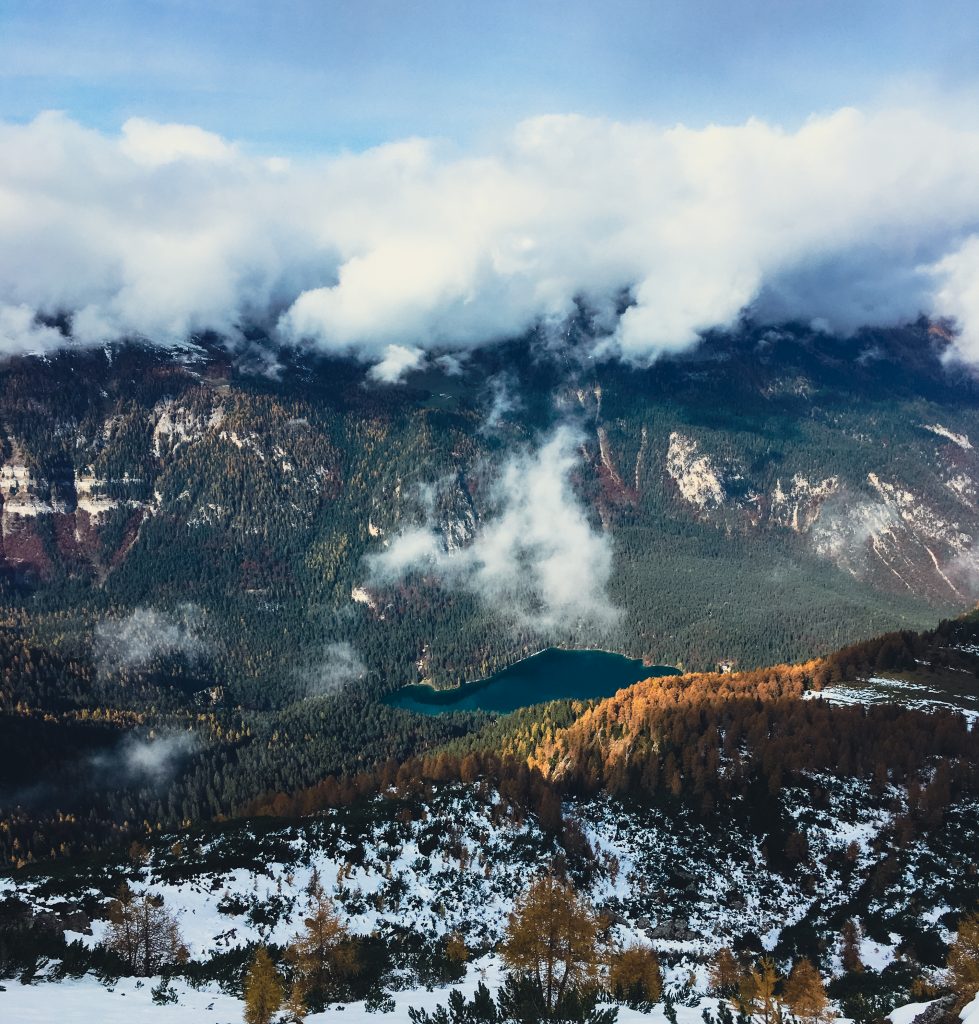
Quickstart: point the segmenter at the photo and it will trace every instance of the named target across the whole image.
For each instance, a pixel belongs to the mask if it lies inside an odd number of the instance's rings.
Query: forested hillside
[[[647,370],[586,358],[581,321],[556,355],[543,333],[459,357],[434,358],[399,384],[380,384],[353,361],[293,351],[262,363],[209,336],[173,353],[127,345],[10,359],[0,371],[0,569],[0,800],[4,821],[0,850],[10,863],[73,854],[162,827],[234,813],[266,793],[287,792],[429,751],[486,725],[480,712],[423,718],[380,703],[399,685],[423,681],[443,687],[479,677],[547,645],[601,647],[696,672],[807,659],[886,630],[919,628],[973,604],[979,467],[970,437],[979,437],[976,387],[942,359],[948,337],[925,321],[899,330],[866,332],[844,342],[801,328],[712,335],[694,353],[662,359]],[[564,752],[540,750],[541,765]]]

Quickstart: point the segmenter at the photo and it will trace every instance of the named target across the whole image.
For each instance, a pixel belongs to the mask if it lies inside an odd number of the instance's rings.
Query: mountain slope
[[[266,792],[294,791],[324,778],[425,751],[483,725],[479,715],[452,715],[424,722],[379,702],[399,685],[425,680],[440,687],[483,676],[544,645],[603,647],[688,669],[741,668],[809,657],[887,629],[920,627],[971,605],[973,538],[979,534],[973,491],[979,422],[975,384],[942,360],[948,338],[925,322],[841,341],[800,327],[709,336],[696,351],[643,369],[578,358],[576,325],[559,356],[538,335],[474,352],[466,363],[432,361],[400,385],[380,386],[356,362],[282,351],[270,376],[215,337],[173,353],[131,345],[11,360],[0,369],[0,530],[4,571],[0,586],[0,730],[8,755],[0,760],[0,808],[16,829],[0,839],[10,861],[69,854],[139,831],[143,820],[169,825],[230,813]]]

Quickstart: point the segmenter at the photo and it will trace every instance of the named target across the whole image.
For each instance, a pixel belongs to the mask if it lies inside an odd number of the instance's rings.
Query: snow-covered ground
[[[917,1016],[925,1011],[931,1004],[930,1000],[929,1002],[917,1002],[907,1004],[896,1009],[889,1014],[887,1019],[893,1024],[911,1024]]]
[[[381,808],[373,825],[335,811],[270,834],[253,833],[248,824],[198,843],[158,843],[145,866],[121,863],[114,870],[137,892],[149,890],[173,912],[193,957],[199,960],[256,942],[285,945],[300,927],[308,905],[307,889],[314,871],[355,935],[390,934],[405,927],[432,939],[454,931],[462,933],[471,949],[489,949],[502,938],[510,911],[533,876],[547,869],[558,850],[530,816],[516,821],[494,813],[493,800],[482,802],[465,790],[446,791],[419,810],[415,820],[392,822]],[[870,800],[864,786],[825,778],[825,806],[813,806],[804,790],[788,791],[788,813],[806,840],[812,865],[847,855],[846,870],[779,871],[767,868],[761,840],[735,821],[722,830],[684,811],[670,814],[655,808],[628,809],[605,797],[566,807],[566,816],[578,823],[591,848],[590,868],[579,882],[591,902],[614,921],[618,939],[649,942],[684,975],[720,948],[751,932],[771,951],[785,929],[814,914],[851,900],[881,855],[875,846],[891,824],[902,794],[896,789]],[[0,880],[0,896],[15,895],[41,911],[67,901],[105,906],[115,889],[103,871],[97,878],[79,879],[75,889],[39,876]],[[894,955],[889,942],[867,945],[867,962],[881,967]],[[95,918],[89,934],[68,934],[90,946],[104,938],[106,922]],[[946,913],[947,905],[937,897],[923,912]]]
[[[224,953],[247,959],[252,943],[284,946],[302,927],[313,870],[353,934],[400,943],[407,930],[429,942],[453,930],[461,933],[477,961],[466,981],[473,988],[481,971],[498,972],[492,951],[502,937],[515,900],[556,857],[564,858],[580,891],[611,921],[613,939],[649,942],[659,953],[667,985],[678,990],[693,975],[696,993],[706,989],[706,963],[722,944],[773,952],[786,970],[795,954],[791,936],[801,923],[819,935],[826,950],[823,971],[838,974],[841,920],[867,921],[859,951],[866,968],[881,972],[925,932],[946,942],[963,907],[975,903],[975,887],[961,871],[962,856],[979,842],[979,815],[974,805],[950,808],[944,824],[910,845],[895,845],[893,825],[906,808],[906,793],[893,785],[873,793],[866,785],[825,775],[781,793],[782,809],[768,819],[805,840],[799,861],[772,859],[765,832],[752,831],[738,802],[704,819],[686,809],[624,805],[606,797],[565,805],[565,816],[587,841],[576,856],[559,848],[530,815],[506,813],[496,793],[459,785],[439,786],[423,800],[377,799],[368,805],[333,811],[287,825],[253,822],[155,839],[148,860],[79,868],[67,876],[31,872],[0,880],[0,900],[12,896],[38,911],[78,910],[70,925],[91,930],[65,933],[91,947],[105,936],[104,912],[120,881],[164,899],[198,965]],[[239,999],[215,987],[199,991],[178,985],[181,1007],[155,1006],[150,997],[151,982],[120,981],[111,991],[91,980],[42,981],[47,969],[32,986],[9,980],[0,996],[0,1022],[89,1022],[198,1021],[219,1024],[242,1017]],[[399,1022],[410,1006],[443,1003],[448,992],[426,993],[412,965],[398,964],[384,982],[398,1009],[395,1015],[368,1016]],[[311,1019],[358,1021],[369,1018],[361,1003]],[[890,871],[886,887],[868,885],[886,865]],[[640,1017],[622,1010],[622,1024]]]
[[[178,1002],[167,1005],[156,1005],[150,996],[154,978],[140,983],[133,979],[123,979],[109,988],[90,977],[51,984],[23,985],[7,982],[5,991],[0,991],[0,1020],[5,1024],[240,1024],[243,1018],[243,1002],[224,993],[214,986],[198,991],[181,982],[173,983]],[[422,1008],[431,1011],[448,1000],[449,988],[429,990],[419,988],[392,993],[395,1008],[387,1013],[369,1012],[363,1002],[332,1008],[306,1018],[307,1024],[325,1024],[332,1021],[348,1024],[409,1024],[408,1008]],[[498,986],[501,974],[498,962],[491,956],[471,966],[464,981],[454,986],[470,997],[482,979],[492,990]],[[620,1006],[618,1024],[666,1024],[662,1006],[658,1005],[648,1015]],[[716,1000],[704,1000],[696,1007],[677,1006],[678,1024],[702,1024],[701,1012],[704,1006],[716,1007]]]
[[[951,697],[947,690],[935,689],[919,683],[884,677],[871,677],[854,683],[835,684],[817,692],[810,692],[805,695],[806,699],[824,700],[831,703],[843,705],[862,704],[866,705],[883,704],[897,704],[910,709],[928,712],[951,711],[963,714],[973,728],[979,717],[979,697],[966,693],[957,694]]]
[[[7,983],[5,991],[0,991],[0,1019],[6,1024],[241,1024],[244,1003],[214,987],[197,990],[179,981],[173,985],[178,1001],[167,1005],[154,1004],[150,992],[154,979],[141,983],[128,978],[108,987],[90,977],[53,984],[27,985]],[[361,1001],[307,1016],[307,1024],[327,1024],[332,1021],[344,1024],[409,1024],[408,1008],[421,1008],[431,1011],[447,1000],[448,990],[417,989],[394,993],[394,1009],[384,1014],[368,1011]],[[465,980],[456,986],[469,997],[482,979],[493,988],[499,977],[499,966],[491,957],[471,967]],[[618,1024],[668,1024],[661,1003],[647,1014],[619,1006]],[[676,1006],[678,1024],[702,1024],[702,1012],[707,1007],[716,1012],[717,1000],[703,999],[695,1006]],[[897,1008],[887,1016],[891,1024],[910,1024],[929,1007],[929,1002],[914,1002]],[[979,1024],[979,995],[961,1013],[962,1024]],[[836,1024],[851,1024],[846,1018],[839,1017]]]

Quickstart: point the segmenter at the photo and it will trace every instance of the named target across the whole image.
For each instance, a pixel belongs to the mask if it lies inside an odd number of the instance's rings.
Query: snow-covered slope
[[[772,798],[763,816],[737,801],[705,819],[682,807],[627,807],[607,797],[566,805],[562,843],[480,784],[441,786],[424,796],[382,798],[287,825],[259,821],[154,840],[146,864],[124,860],[70,874],[17,876],[0,883],[0,894],[69,921],[66,937],[93,946],[104,936],[107,902],[123,877],[137,891],[152,891],[172,911],[206,981],[209,963],[244,961],[257,941],[281,948],[302,927],[313,870],[354,934],[397,944],[413,933],[426,943],[455,930],[485,967],[502,935],[515,900],[534,876],[560,863],[610,924],[609,940],[649,942],[659,953],[668,985],[705,996],[707,959],[722,945],[772,954],[786,967],[807,948],[801,936],[811,934],[823,950],[823,974],[840,973],[840,924],[852,918],[864,927],[859,953],[869,971],[885,971],[922,941],[947,943],[953,923],[977,893],[961,870],[962,851],[979,845],[979,807],[955,804],[926,840],[899,841],[895,825],[907,809],[907,795],[894,785],[872,789],[826,776]],[[79,983],[66,981],[51,987],[53,1003],[21,992],[15,981],[0,996],[0,1019],[7,1020],[3,1006],[44,1005],[51,1017],[25,1016],[23,1020],[66,1020],[54,1008]],[[420,980],[406,960],[385,976],[384,985],[402,1004]],[[102,998],[131,1007],[147,997],[128,983]],[[226,996],[207,988],[219,1020],[235,1019]],[[187,993],[187,1007],[197,1006],[202,993]],[[212,977],[238,991],[218,969]],[[162,1008],[155,1020],[178,1020]]]

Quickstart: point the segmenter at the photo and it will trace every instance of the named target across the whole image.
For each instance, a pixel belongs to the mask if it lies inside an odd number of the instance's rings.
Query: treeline
[[[960,714],[928,714],[891,705],[837,706],[820,699],[800,699],[808,690],[817,693],[832,677],[835,667],[826,660],[804,664],[729,674],[697,674],[648,680],[594,706],[569,726],[531,744],[516,733],[503,750],[526,758],[529,764],[575,791],[648,795],[660,790],[701,800],[708,809],[715,801],[743,793],[760,778],[774,794],[805,773],[823,772],[837,776],[907,784],[923,779],[939,761],[959,783],[975,785],[979,766],[979,737]],[[478,745],[478,737],[461,742]]]
[[[831,670],[830,682],[851,681],[881,673],[918,677],[951,670],[979,675],[979,614],[975,611],[955,619],[943,619],[935,629],[918,632],[907,630],[891,632],[844,647],[825,659]]]
[[[158,831],[226,817],[265,791],[296,791],[330,774],[347,775],[392,759],[398,764],[420,751],[444,744],[487,720],[475,712],[423,717],[392,709],[353,690],[338,695],[300,701],[284,712],[243,714],[239,709],[128,712],[124,710],[75,710],[58,716],[33,712],[0,714],[0,783],[4,789],[0,814],[0,864],[20,865],[48,858],[86,854]]]
[[[333,776],[293,793],[270,793],[241,807],[242,813],[292,817],[351,803],[367,795],[449,781],[488,780],[508,802],[538,814],[545,828],[560,830],[560,795],[567,793],[589,796],[601,791],[648,800],[681,799],[707,815],[720,802],[739,797],[776,797],[788,786],[811,783],[813,774],[864,780],[881,792],[889,784],[907,785],[913,812],[926,818],[939,816],[955,795],[979,792],[979,736],[958,713],[929,714],[892,705],[838,706],[818,698],[819,688],[833,675],[833,666],[822,660],[799,666],[782,666],[742,673],[669,676],[648,680],[582,710],[560,705],[540,722],[528,710],[450,743],[436,753],[352,774]]]
[[[422,717],[387,707],[370,696],[370,684],[353,685],[334,696],[301,701],[275,714],[230,708],[165,708],[130,692],[137,707],[69,708],[56,714],[18,705],[0,719],[0,737],[8,735],[1,772],[8,793],[0,818],[0,858],[11,865],[86,853],[159,830],[244,812],[303,814],[416,778],[433,782],[482,776],[493,779],[525,806],[553,817],[554,800],[549,791],[590,794],[601,790],[644,798],[680,798],[707,812],[720,801],[761,789],[772,794],[814,772],[910,785],[915,798],[941,807],[947,795],[975,784],[977,737],[952,713],[928,715],[894,706],[835,707],[817,697],[821,687],[865,673],[884,656],[900,665],[947,640],[945,623],[931,635],[892,634],[803,665],[728,674],[692,674],[652,679],[602,703],[566,701],[492,720],[474,712]],[[189,735],[161,775],[129,773],[125,745],[133,740]],[[67,663],[14,644],[7,664],[22,677],[40,665],[50,672]],[[111,788],[102,784],[105,765],[116,766]]]

